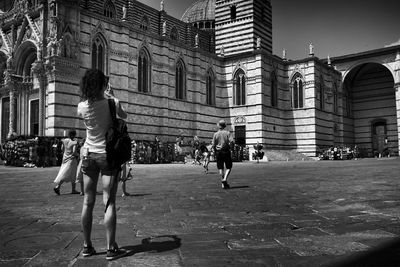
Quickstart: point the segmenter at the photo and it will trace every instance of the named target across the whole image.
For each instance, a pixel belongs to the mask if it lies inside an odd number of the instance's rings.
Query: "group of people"
[[[97,184],[100,176],[103,184],[103,202],[105,206],[104,220],[107,242],[106,260],[113,260],[125,256],[127,251],[119,248],[116,239],[116,197],[118,181],[118,177],[129,177],[130,169],[126,164],[119,166],[114,166],[107,157],[106,146],[106,133],[113,123],[109,106],[108,99],[113,99],[116,107],[116,113],[118,117],[123,119],[127,118],[127,114],[122,107],[118,99],[108,90],[109,86],[107,77],[100,70],[88,69],[81,81],[81,100],[77,108],[78,115],[83,119],[86,130],[86,138],[78,154],[78,143],[76,139],[76,131],[71,130],[67,138],[63,140],[64,153],[62,166],[54,182],[56,185],[53,190],[59,195],[61,184],[68,181],[72,183],[72,194],[80,193],[75,189],[76,181],[76,173],[78,173],[78,180],[81,184],[81,192],[83,196],[83,204],[81,218],[84,239],[82,256],[87,257],[97,254],[91,239],[93,216],[93,211],[95,203]],[[232,161],[230,149],[231,137],[224,120],[220,120],[217,125],[219,129],[213,136],[212,143],[221,179],[222,188],[229,189],[228,178],[232,168]],[[203,147],[201,151],[208,154],[208,149]],[[208,172],[209,156],[205,168]],[[124,183],[122,188],[126,196]]]

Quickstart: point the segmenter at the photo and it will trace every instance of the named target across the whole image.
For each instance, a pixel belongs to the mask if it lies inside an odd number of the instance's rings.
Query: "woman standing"
[[[127,252],[118,248],[118,246],[115,240],[116,234],[116,197],[118,182],[118,173],[120,170],[120,166],[116,167],[111,166],[107,161],[106,146],[106,140],[105,136],[107,131],[113,123],[109,106],[108,98],[112,98],[115,103],[116,113],[120,118],[126,118],[127,115],[116,98],[109,94],[105,96],[108,83],[107,79],[101,71],[93,69],[88,69],[81,81],[81,93],[82,101],[78,105],[78,115],[83,118],[86,129],[86,138],[82,155],[82,166],[84,190],[84,197],[82,213],[82,224],[84,239],[83,257],[87,257],[96,253],[91,240],[91,233],[93,217],[93,210],[95,202],[97,184],[100,173],[103,185],[103,202],[106,207],[104,218],[104,222],[106,230],[107,244],[107,251],[106,260],[113,260],[124,256]]]
[[[58,174],[54,181],[55,185],[54,190],[57,195],[60,195],[60,187],[62,183],[67,182],[71,182],[72,190],[71,194],[80,194],[75,188],[75,178],[77,169],[78,161],[77,145],[78,143],[76,139],[76,130],[70,130],[68,134],[68,138],[62,140],[63,151],[64,149],[62,164]]]

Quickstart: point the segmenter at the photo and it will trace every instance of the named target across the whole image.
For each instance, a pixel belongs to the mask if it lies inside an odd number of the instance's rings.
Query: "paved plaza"
[[[201,167],[189,164],[149,165],[134,165],[134,179],[127,182],[128,191],[133,195],[122,198],[120,187],[117,200],[118,213],[117,240],[120,246],[129,250],[128,256],[111,262],[105,260],[105,233],[102,221],[104,208],[101,203],[101,183],[99,186],[94,218],[93,241],[98,254],[85,259],[81,255],[83,241],[80,226],[82,196],[69,194],[71,188],[69,184],[62,185],[61,196],[54,195],[52,182],[59,168],[42,168],[32,169],[0,166],[0,266],[215,266],[400,266],[400,176],[400,158],[384,159],[364,159],[356,161],[325,161],[242,163],[235,164],[230,179],[231,190],[221,189],[215,163],[210,164],[210,173],[206,175]]]

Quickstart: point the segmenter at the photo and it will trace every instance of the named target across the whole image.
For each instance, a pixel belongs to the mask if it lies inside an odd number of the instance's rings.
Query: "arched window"
[[[298,73],[297,73],[292,80],[291,88],[292,92],[292,108],[303,108],[304,106],[304,94],[303,81],[302,76]]]
[[[322,75],[320,76],[319,85],[319,108],[322,110],[324,110],[325,106],[325,88],[324,79]]]
[[[92,68],[97,69],[103,71],[106,75],[106,48],[105,43],[99,34],[94,39],[92,46]]]
[[[115,7],[112,1],[111,0],[107,0],[104,5],[104,16],[108,17],[109,18],[114,18],[116,16],[116,12]]]
[[[183,60],[179,60],[176,65],[176,75],[175,79],[176,81],[175,85],[176,91],[176,98],[179,99],[184,100],[186,97],[186,72],[184,64],[182,61]]]
[[[151,63],[149,54],[145,48],[142,48],[139,53],[138,64],[138,91],[141,92],[146,93],[151,91]]]
[[[271,106],[273,107],[277,107],[278,105],[278,84],[276,74],[277,73],[273,72],[271,74]]]
[[[206,89],[206,104],[214,106],[216,101],[215,100],[215,76],[212,70],[210,68],[208,72],[207,71]]]
[[[230,12],[231,20],[235,20],[237,15],[237,12],[236,5],[232,5],[231,7],[230,5]]]
[[[241,69],[240,69],[235,73],[234,80],[234,104],[237,105],[245,105],[246,103],[246,77],[244,71]]]
[[[338,111],[338,94],[337,87],[336,83],[334,83],[333,92],[333,109],[334,113],[337,113]]]
[[[174,41],[178,41],[179,39],[178,31],[176,27],[174,25],[171,29],[170,35],[170,39]]]
[[[141,28],[142,30],[147,31],[149,26],[149,20],[147,16],[145,15],[144,15],[141,20],[140,26],[140,30]]]

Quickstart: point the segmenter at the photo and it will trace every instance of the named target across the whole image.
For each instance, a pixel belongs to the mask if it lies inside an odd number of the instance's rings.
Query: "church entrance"
[[[387,129],[386,121],[380,121],[378,122],[374,122],[372,125],[372,142],[373,152],[374,156],[378,156],[382,155],[387,156],[387,132],[386,127]]]
[[[235,144],[241,146],[246,146],[246,126],[235,126]]]
[[[398,135],[396,98],[394,86],[394,79],[392,74],[386,66],[376,63],[364,63],[355,67],[346,75],[343,85],[343,104],[345,108],[344,113],[344,144],[357,145],[363,152],[363,156],[368,156],[372,157],[383,153],[398,154]]]

